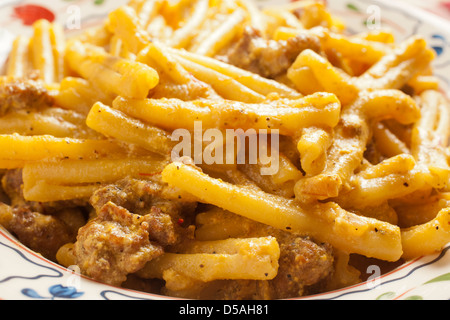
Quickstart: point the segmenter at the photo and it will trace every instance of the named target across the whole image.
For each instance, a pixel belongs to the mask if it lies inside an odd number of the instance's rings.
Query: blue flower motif
[[[76,288],[74,287],[67,287],[60,285],[55,285],[49,288],[49,292],[51,295],[51,297],[44,297],[38,294],[35,290],[27,288],[21,291],[24,295],[34,299],[49,299],[53,300],[57,298],[66,299],[75,299],[82,296],[85,292],[78,292]]]
[[[53,297],[58,298],[74,299],[79,297],[83,295],[85,293],[83,292],[78,292],[76,288],[74,287],[65,287],[61,285],[57,285],[50,287],[49,291],[52,295]]]
[[[439,46],[434,46],[432,47],[438,56],[442,55],[443,51],[444,53],[444,48]]]
[[[443,54],[445,46],[447,45],[447,41],[446,39],[443,35],[439,34],[433,34],[432,37],[432,39],[440,43],[433,46],[432,47],[437,54],[439,56]]]
[[[26,288],[21,291],[24,295],[34,299],[47,299],[39,295],[36,291],[32,289]]]

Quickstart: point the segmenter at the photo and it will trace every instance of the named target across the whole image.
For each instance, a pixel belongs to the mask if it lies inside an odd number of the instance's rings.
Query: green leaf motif
[[[450,273],[449,273],[442,275],[431,280],[423,284],[435,283],[438,282],[446,281],[450,281]]]
[[[347,6],[347,8],[353,11],[360,12],[359,8],[355,5],[351,3],[348,3]]]
[[[404,299],[406,300],[424,300],[423,297],[417,295],[413,295],[415,296],[411,296]]]
[[[390,300],[394,298],[396,294],[395,292],[387,292],[383,294],[382,294],[375,299],[377,300]]]

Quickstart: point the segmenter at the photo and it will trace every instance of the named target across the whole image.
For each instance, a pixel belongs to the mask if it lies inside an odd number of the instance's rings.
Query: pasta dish
[[[33,36],[18,35],[0,80],[0,224],[26,246],[50,260],[105,284],[178,298],[228,300],[269,300],[301,297],[346,287],[364,281],[369,275],[367,265],[391,269],[408,260],[440,252],[450,241],[450,103],[431,66],[436,54],[420,35],[399,42],[388,30],[369,30],[365,33],[349,34],[344,22],[331,13],[324,2],[306,0],[262,9],[250,0],[133,0],[108,14],[101,25],[68,38],[62,25],[39,19],[33,26]]]

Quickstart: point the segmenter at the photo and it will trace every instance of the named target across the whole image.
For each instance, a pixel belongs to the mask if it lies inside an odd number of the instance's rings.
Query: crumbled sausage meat
[[[164,253],[163,247],[155,242],[150,241],[150,234],[156,225],[158,229],[171,226],[164,225],[160,218],[160,213],[156,209],[146,216],[142,216],[130,213],[127,209],[118,206],[111,202],[107,202],[98,212],[98,216],[80,229],[74,248],[77,264],[81,269],[82,273],[102,282],[119,286],[127,279],[127,275],[135,272],[142,268],[148,262]]]
[[[0,84],[0,117],[12,111],[42,109],[46,107],[52,107],[54,100],[50,95],[47,89],[43,85],[36,81],[32,80],[16,80]]]
[[[161,186],[152,182],[133,179],[125,179],[104,187],[96,191],[91,198],[90,202],[96,211],[97,216],[80,229],[74,249],[78,265],[83,273],[97,280],[114,285],[118,285],[127,280],[127,275],[137,272],[148,262],[164,253],[165,248],[176,244],[193,233],[192,229],[181,227],[180,222],[185,204],[175,201],[170,201],[160,197]]]
[[[250,280],[244,280],[226,281],[220,284],[220,288],[216,293],[218,299],[229,300],[252,300],[285,299],[303,296],[310,286],[316,285],[321,281],[326,279],[333,273],[333,258],[331,246],[324,244],[317,244],[309,239],[293,236],[278,238],[280,246],[280,254],[278,274],[273,280],[264,281]]]
[[[41,214],[41,213],[32,211],[28,206],[12,207],[12,216],[7,225],[7,229],[16,236],[21,243],[33,250],[41,254],[46,258],[56,262],[56,252],[65,244],[73,242],[76,236],[65,223],[64,221],[54,216]]]
[[[299,54],[306,49],[310,49],[317,52],[321,52],[321,44],[318,37],[311,35],[299,35],[288,40],[274,41],[276,40],[267,40],[262,37],[258,31],[252,28],[246,28],[242,38],[227,54],[219,58],[231,64],[268,78],[274,78],[284,74],[295,61]]]
[[[333,270],[333,259],[331,246],[326,244],[317,244],[310,240],[305,238],[292,236],[280,241],[280,255],[278,275],[270,283],[272,295],[278,299],[297,297],[304,295],[304,290],[309,286],[314,285],[331,274]]]

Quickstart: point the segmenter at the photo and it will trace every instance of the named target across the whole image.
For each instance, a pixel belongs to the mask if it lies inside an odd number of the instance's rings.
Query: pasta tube
[[[33,35],[30,47],[33,66],[34,69],[39,71],[39,78],[47,83],[52,83],[56,82],[56,75],[54,54],[51,41],[51,24],[46,20],[38,20],[33,26]]]
[[[185,69],[194,75],[194,77],[205,83],[209,83],[218,94],[225,99],[251,103],[262,102],[265,98],[264,96],[243,85],[239,82],[228,76],[185,59],[178,56],[177,60]]]
[[[426,187],[425,179],[425,175],[422,171],[415,168],[416,163],[411,155],[400,155],[395,157],[390,158],[375,166],[370,167],[354,176],[349,183],[351,190],[340,195],[338,202],[344,206],[355,208],[364,208],[370,206],[377,206],[388,200],[400,198],[413,193]]]
[[[107,140],[89,140],[65,138],[56,138],[52,136],[21,136],[17,134],[11,135],[0,135],[0,159],[15,161],[19,163],[22,161],[33,161],[63,159],[95,159],[101,157],[119,155],[125,155],[125,150],[115,143]]]
[[[332,66],[330,62],[313,51],[309,49],[302,52],[288,71],[288,78],[295,84],[297,89],[303,93],[308,94],[310,93],[302,91],[303,88],[302,83],[310,80],[303,77],[306,75],[314,75],[314,79],[320,84],[320,88],[316,88],[315,93],[322,90],[336,94],[343,105],[346,105],[357,99],[359,90],[352,82],[352,78]],[[303,70],[309,68],[312,73],[304,73]]]
[[[129,176],[143,179],[147,176],[159,174],[167,163],[166,161],[157,158],[147,157],[140,158],[120,159],[75,160],[64,160],[59,163],[49,162],[39,162],[27,164],[23,170],[24,189],[28,189],[37,182],[43,180],[55,185],[73,185],[107,183],[111,183]]]
[[[80,199],[89,199],[92,194],[99,188],[99,185],[68,186],[55,185],[48,183],[45,181],[40,181],[28,189],[24,190],[24,198],[28,201],[37,201],[42,203],[47,202],[64,201]]]
[[[195,35],[195,33],[200,27],[206,18],[209,7],[209,0],[197,0],[192,6],[192,11],[191,16],[187,23],[183,26],[175,31],[173,35],[169,41],[169,46],[177,48],[186,48],[190,42],[190,41]]]
[[[415,226],[407,229],[403,229],[401,233],[403,252],[403,259],[411,259],[426,255],[430,255],[438,252],[442,250],[444,246],[450,242],[450,208],[440,210],[436,218],[422,225]]]
[[[358,86],[362,89],[400,89],[411,80],[414,76],[428,68],[435,57],[434,53],[431,49],[427,48],[427,43],[423,38],[417,37],[412,37],[393,50],[391,53],[387,54],[381,59],[358,79]]]
[[[113,11],[109,14],[108,27],[112,33],[126,44],[128,50],[135,54],[139,53],[143,49],[150,43],[149,35],[147,34],[142,26],[134,9],[128,6],[123,6]]]
[[[277,275],[280,250],[276,239],[272,237],[264,238],[234,239],[214,241],[196,242],[187,245],[183,254],[167,253],[147,263],[146,266],[137,273],[140,277],[149,279],[157,278],[166,280],[166,287],[170,289],[175,289],[176,281],[171,280],[176,275],[199,281],[206,282],[223,279],[235,279],[268,280],[272,279]]]
[[[206,56],[212,57],[216,55],[220,50],[228,45],[236,36],[243,29],[242,25],[246,18],[246,13],[242,10],[237,10],[232,13],[222,25],[217,29],[206,39],[202,43],[199,48],[196,49],[195,53]]]
[[[448,187],[450,179],[450,167],[447,161],[445,149],[447,147],[450,136],[450,130],[449,126],[450,120],[450,106],[444,95],[436,91],[425,91],[421,96],[420,103],[423,114],[421,118],[415,125],[412,132],[412,139],[411,152],[417,161],[419,165],[424,167],[424,170],[430,172],[430,177],[427,178],[428,183],[433,187],[439,189]]]
[[[61,81],[59,90],[55,98],[56,105],[62,108],[78,112],[84,115],[88,114],[93,104],[99,101],[106,104],[111,103],[113,99],[102,91],[95,87],[95,85],[84,79],[76,77],[66,77]]]
[[[181,163],[172,163],[165,168],[162,174],[163,180],[171,185],[181,188],[192,194],[203,202],[212,204],[223,209],[259,222],[272,226],[276,228],[310,236],[320,241],[324,241],[346,252],[355,253],[390,261],[397,261],[402,253],[399,227],[378,220],[358,216],[344,210],[334,203],[317,204],[307,208],[299,206],[295,201],[272,195],[259,191],[229,184],[212,178],[204,174],[195,168]]]
[[[287,102],[282,101],[277,106],[277,100],[271,103],[249,104],[223,100],[200,100],[185,102],[175,99],[159,99],[134,100],[118,98],[113,102],[113,107],[135,118],[140,119],[148,123],[159,126],[167,130],[175,130],[180,128],[194,130],[195,122],[200,121],[205,129],[211,128],[222,129],[264,129],[268,130],[277,129],[281,134],[294,135],[302,128],[318,125],[333,127],[338,124],[340,113],[340,103],[333,94],[321,93],[304,98]]]
[[[351,105],[344,107],[341,116],[341,121],[334,131],[334,141],[328,153],[326,163],[326,170],[315,176],[300,180],[296,185],[295,190],[297,199],[301,201],[322,200],[338,197],[342,186],[346,184],[355,171],[360,165],[363,159],[365,150],[371,134],[371,128],[369,124],[373,121],[392,118],[401,123],[413,123],[420,118],[420,110],[418,106],[412,98],[396,90],[379,91],[368,92],[363,95]]]
[[[385,125],[381,122],[378,122],[373,129],[374,140],[378,151],[380,151],[384,156],[389,157],[393,157],[397,155],[404,154],[410,154],[410,151],[408,147],[405,142],[404,142],[398,137]]]
[[[310,175],[314,175],[318,174],[324,170],[326,165],[326,159],[329,147],[332,145],[332,140],[333,136],[330,130],[326,130],[321,128],[305,128],[298,140],[297,147],[300,154],[301,165],[303,170]]]
[[[147,97],[150,90],[154,88],[159,82],[159,77],[156,71],[152,68],[144,64],[113,56],[109,54],[100,48],[79,42],[74,40],[67,48],[66,55],[70,67],[84,78],[98,86],[102,91],[125,97],[137,99],[143,99]]]
[[[159,174],[162,170],[166,162],[152,158],[136,158],[134,159],[110,159],[88,160],[66,160],[58,163],[54,162],[39,162],[26,164],[23,169],[23,189],[24,197],[29,201],[35,201],[46,202],[89,198],[93,193],[102,184],[112,183],[127,177],[132,177],[142,179]]]
[[[19,36],[14,40],[12,49],[8,60],[7,65],[6,76],[13,78],[26,78],[31,70],[30,51],[30,38],[23,36]]]
[[[269,94],[276,93],[285,98],[301,98],[301,94],[291,88],[276,81],[264,78],[258,75],[236,67],[212,58],[199,55],[187,51],[168,48],[164,49],[174,55],[180,57],[229,77],[239,82],[250,89],[264,96],[268,96]]]
[[[86,120],[87,125],[94,130],[108,137],[111,137],[124,142],[138,146],[155,153],[168,156],[173,148],[174,144],[171,140],[170,133],[132,118],[99,102],[92,107],[92,108]]]

